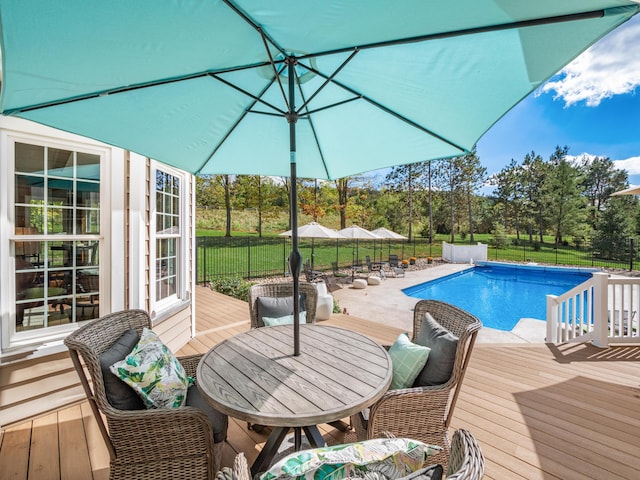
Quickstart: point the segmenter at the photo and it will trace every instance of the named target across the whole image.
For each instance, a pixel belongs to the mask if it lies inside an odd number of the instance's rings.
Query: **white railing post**
[[[553,295],[546,295],[546,327],[547,331],[546,336],[546,343],[558,343],[558,328],[557,301],[556,303],[557,296]]]
[[[594,324],[593,339],[593,345],[603,348],[608,348],[608,273],[597,272],[592,275],[594,288],[593,302],[594,316],[593,320]]]

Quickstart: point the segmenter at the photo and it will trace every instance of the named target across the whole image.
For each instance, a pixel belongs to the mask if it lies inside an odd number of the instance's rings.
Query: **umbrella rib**
[[[308,117],[309,124],[322,162],[325,173],[327,177],[331,178],[331,177],[318,137],[314,124],[310,116],[311,112],[307,111],[304,116]],[[328,82],[326,82],[313,94],[311,98],[305,99],[304,93],[301,87],[298,76],[296,76],[297,83],[300,94],[303,101],[303,107],[307,108],[306,107],[314,96],[318,93],[318,91],[324,87]],[[299,115],[300,109],[295,113]]]
[[[207,158],[198,168],[195,173],[199,174],[202,169],[209,162],[219,149],[229,137],[255,105],[256,103],[261,102],[269,105],[259,98],[249,93],[244,91],[238,87],[216,76],[212,77],[250,96],[255,101],[240,115],[234,124],[215,147]],[[259,94],[261,96],[269,89],[275,80],[276,79],[272,79]],[[277,111],[281,111],[274,107],[273,107]],[[281,115],[285,115],[284,111]]]
[[[320,107],[313,110],[308,110],[304,113],[299,116],[302,118],[304,118],[321,111],[325,110],[346,104],[357,100],[361,100],[363,96],[358,96],[351,98],[338,102]]]
[[[223,2],[245,21],[248,24],[260,34],[263,38],[267,38],[270,43],[284,56],[286,57],[287,55],[284,49],[270,36],[264,31],[261,26],[254,21],[248,14],[239,8],[239,7],[229,0],[223,0]]]
[[[349,52],[355,49],[363,50],[412,43],[416,43],[439,39],[483,33],[487,33],[499,31],[568,22],[603,17],[607,11],[602,9],[593,11],[570,14],[519,21],[464,29],[452,31],[421,35],[399,39],[376,42],[360,45],[353,47],[345,47],[309,54],[299,56],[298,59],[303,59]]]
[[[100,91],[91,92],[70,98],[10,109],[3,112],[6,116],[19,112],[26,112],[73,103],[122,93],[126,93],[142,89],[202,78],[209,77],[220,79],[217,75],[225,73],[235,72],[249,69],[262,68],[271,64],[270,62],[263,62],[252,65],[246,65],[216,70],[211,70],[184,75],[173,78],[156,80],[132,85],[117,87]],[[284,62],[276,61],[274,63],[278,64]]]
[[[278,76],[277,76],[269,82],[265,89],[262,90],[259,95],[255,95],[224,79],[215,74],[210,74],[209,76],[215,79],[254,100],[254,103],[246,110],[250,110],[256,103],[260,103],[272,109],[277,112],[279,112],[283,117],[287,113],[274,105],[262,99],[261,97],[271,86],[274,82]]]
[[[356,48],[332,74],[328,77],[326,77],[324,82],[304,103],[297,111],[298,115],[303,109],[305,109],[310,102],[329,84],[330,84],[335,77],[355,56],[360,50]],[[312,69],[301,63],[299,64],[310,71],[312,71]]]
[[[259,32],[261,36],[265,50],[269,58],[269,61],[272,67],[274,75],[279,87],[286,106],[287,111],[290,111],[289,101],[283,87],[282,83],[280,79],[280,74],[277,70],[275,65],[274,60],[268,46],[266,33],[260,27]]]

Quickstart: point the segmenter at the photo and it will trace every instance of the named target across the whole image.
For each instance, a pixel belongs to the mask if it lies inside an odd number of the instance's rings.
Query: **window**
[[[186,243],[183,238],[185,229],[181,221],[183,204],[181,198],[184,193],[184,178],[176,172],[170,171],[164,167],[155,169],[155,262],[155,306],[154,311],[162,310],[172,303],[182,299],[183,262],[184,254],[183,250]]]
[[[14,234],[11,239],[15,264],[15,319],[10,336],[14,338],[99,317],[100,194],[100,178],[101,155],[74,149],[12,141],[14,184],[13,206]]]

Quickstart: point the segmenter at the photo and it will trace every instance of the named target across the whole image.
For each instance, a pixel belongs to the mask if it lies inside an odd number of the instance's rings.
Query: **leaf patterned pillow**
[[[369,472],[379,472],[387,478],[399,478],[418,470],[424,466],[428,457],[440,451],[441,447],[429,445],[419,441],[405,438],[378,438],[355,443],[312,449],[294,453],[280,460],[261,476],[260,480],[340,480],[349,477],[362,477]]]
[[[182,365],[168,348],[152,330],[144,327],[140,340],[128,356],[110,366],[110,371],[135,390],[142,399],[147,408],[176,408],[184,405],[188,388],[192,381],[187,375]]]

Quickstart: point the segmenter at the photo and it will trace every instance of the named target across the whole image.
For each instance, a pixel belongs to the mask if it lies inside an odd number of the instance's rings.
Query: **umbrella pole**
[[[289,257],[289,266],[293,281],[294,333],[294,356],[300,356],[300,342],[299,305],[299,281],[301,262],[301,258],[298,247],[297,192],[296,148],[296,131],[295,127],[297,119],[297,115],[295,112],[295,84],[294,79],[295,71],[294,58],[288,58],[288,78],[289,112],[286,118],[289,124],[290,140],[290,165],[291,171],[290,210],[292,234],[292,251]]]

